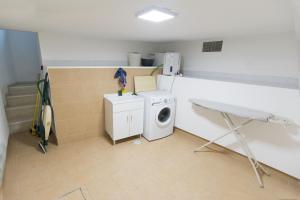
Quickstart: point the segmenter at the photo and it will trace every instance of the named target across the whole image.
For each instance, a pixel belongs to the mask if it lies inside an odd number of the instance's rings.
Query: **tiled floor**
[[[111,145],[110,141],[107,137],[93,138],[78,142],[71,143],[58,146],[50,145],[48,154],[44,155],[36,149],[37,139],[27,134],[15,134],[10,138],[8,152],[7,163],[4,186],[4,200],[51,200],[55,199],[72,200],[120,200],[169,200],[194,200],[220,200],[224,199],[233,200],[246,200],[251,199],[255,200],[300,199],[300,182],[274,170],[269,169],[272,175],[264,178],[265,189],[259,188],[254,174],[246,158],[240,156],[234,153],[216,147],[220,152],[207,152],[194,154],[192,150],[205,142],[201,139],[176,129],[176,133],[167,138],[149,143],[142,138],[142,144],[133,144],[135,139],[124,141],[114,146]]]

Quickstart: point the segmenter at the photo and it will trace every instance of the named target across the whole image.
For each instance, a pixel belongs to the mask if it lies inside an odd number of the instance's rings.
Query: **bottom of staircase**
[[[8,122],[9,123],[10,133],[14,133],[27,132],[30,130],[32,123],[32,118],[34,114],[35,109],[36,97],[37,91],[36,84],[31,82],[27,82],[25,83],[18,83],[8,86],[7,101],[6,113]]]
[[[14,122],[10,122],[9,125],[11,135],[12,134],[21,132],[25,132],[30,131],[30,130],[32,123],[32,119],[28,119],[30,120],[22,120]]]

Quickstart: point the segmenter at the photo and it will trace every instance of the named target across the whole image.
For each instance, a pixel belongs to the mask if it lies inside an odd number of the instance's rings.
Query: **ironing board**
[[[191,101],[194,105],[213,110],[220,112],[230,130],[226,133],[210,141],[194,150],[194,152],[200,152],[204,148],[222,138],[230,134],[234,134],[239,142],[242,148],[246,154],[251,165],[254,171],[258,181],[260,187],[264,187],[261,176],[260,172],[269,175],[269,174],[257,160],[251,151],[245,139],[238,130],[247,125],[255,120],[266,122],[275,122],[276,120],[273,114],[266,112],[259,111],[239,106],[233,105],[212,101],[201,99],[191,99]],[[247,119],[240,124],[236,126],[228,115],[231,114],[245,118]]]

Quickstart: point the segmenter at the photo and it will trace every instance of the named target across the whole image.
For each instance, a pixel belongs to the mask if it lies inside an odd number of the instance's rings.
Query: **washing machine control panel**
[[[157,98],[152,98],[151,100],[151,104],[153,105],[166,104],[170,104],[175,102],[175,99],[173,98],[159,97],[155,97]]]

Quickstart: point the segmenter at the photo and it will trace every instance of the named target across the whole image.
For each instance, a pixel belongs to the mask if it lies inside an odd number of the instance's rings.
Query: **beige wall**
[[[117,80],[113,78],[115,71],[116,73],[117,68],[48,68],[51,87],[52,101],[54,110],[57,140],[59,144],[81,139],[98,136],[105,133],[104,128],[104,118],[103,95],[107,93],[115,93],[118,89],[118,84]],[[154,68],[124,68],[127,72],[127,79],[128,83],[126,87],[128,91],[133,91],[133,76],[138,75],[149,75]]]

